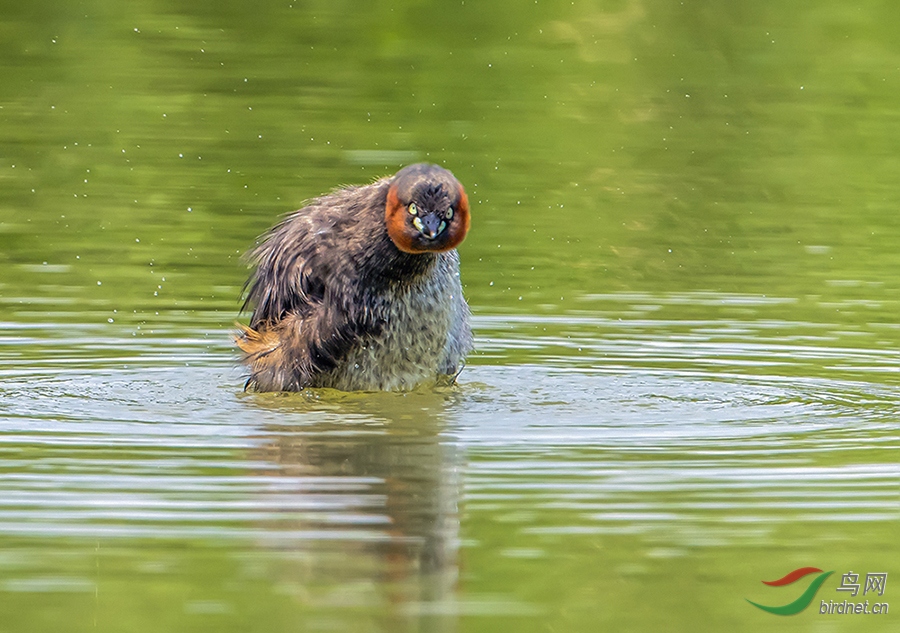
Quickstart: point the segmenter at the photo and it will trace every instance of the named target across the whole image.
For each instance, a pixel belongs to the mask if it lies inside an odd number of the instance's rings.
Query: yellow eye
[[[446,219],[448,220],[452,219],[453,215],[454,215],[454,211],[453,207],[450,207],[447,212],[446,215]]]
[[[412,215],[417,215],[418,213],[418,209],[415,203],[410,203],[408,207],[408,212]]]

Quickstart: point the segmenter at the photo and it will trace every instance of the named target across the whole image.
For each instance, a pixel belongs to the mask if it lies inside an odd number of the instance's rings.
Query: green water
[[[4,3],[0,17],[0,631],[795,631],[896,631],[900,569],[900,183],[900,10],[881,2],[826,2],[807,7],[779,2],[380,2],[68,3]],[[364,183],[421,159],[451,168],[470,192],[474,228],[459,251],[478,344],[456,389],[405,394],[245,394],[230,338],[247,272],[240,256],[279,215],[342,183]],[[788,617],[766,614],[745,602],[782,606],[800,596],[812,576],[780,589],[760,584],[807,565],[834,572],[805,611]],[[841,574],[888,572],[884,596],[840,593]],[[820,601],[892,602],[888,615],[820,615]]]

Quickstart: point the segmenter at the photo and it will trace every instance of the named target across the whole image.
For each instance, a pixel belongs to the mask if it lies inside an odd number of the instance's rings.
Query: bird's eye
[[[454,215],[454,211],[453,207],[450,207],[447,211],[446,215],[446,219],[448,220],[452,219],[453,215]]]
[[[408,207],[408,211],[411,215],[415,215],[414,216],[418,214],[418,209],[416,204],[414,203],[410,203]]]

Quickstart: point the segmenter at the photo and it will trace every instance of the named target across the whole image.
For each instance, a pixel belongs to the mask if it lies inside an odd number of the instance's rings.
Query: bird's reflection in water
[[[322,627],[361,630],[359,626],[371,626],[378,630],[453,630],[459,532],[459,456],[452,437],[446,433],[446,412],[458,392],[453,388],[429,388],[406,394],[386,393],[348,394],[323,389],[288,395],[258,394],[247,396],[253,405],[278,414],[279,422],[267,424],[257,458],[275,478],[282,501],[271,545],[279,550],[278,572],[282,588],[322,619]]]

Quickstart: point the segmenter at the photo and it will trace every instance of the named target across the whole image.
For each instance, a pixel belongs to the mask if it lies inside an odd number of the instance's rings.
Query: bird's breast
[[[332,372],[328,379],[332,387],[345,390],[397,390],[408,389],[435,377],[439,370],[455,314],[453,282],[442,275],[424,276],[413,284],[398,286],[368,298],[367,302],[377,306],[380,325],[374,332],[363,336],[358,345],[352,349],[343,363]]]

